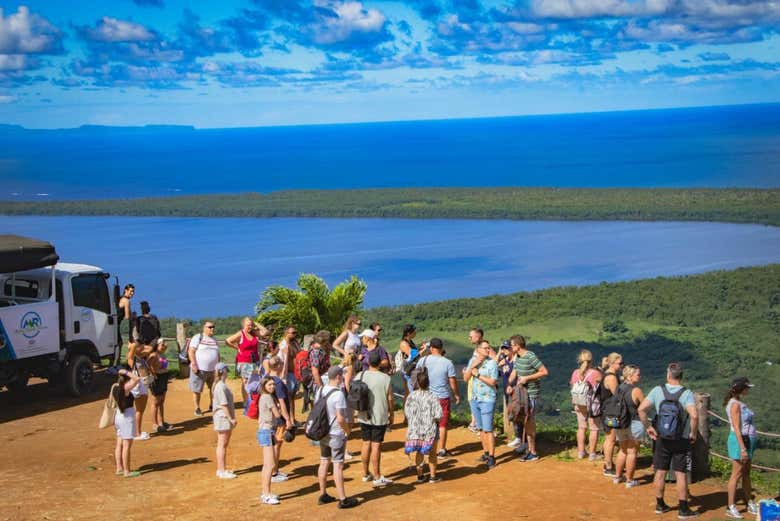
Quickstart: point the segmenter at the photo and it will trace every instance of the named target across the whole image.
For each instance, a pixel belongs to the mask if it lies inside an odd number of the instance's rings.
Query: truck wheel
[[[29,379],[29,374],[22,373],[17,375],[17,378],[11,382],[9,382],[6,386],[9,392],[14,393],[22,393],[26,389]]]
[[[85,355],[75,355],[70,360],[66,372],[66,388],[69,394],[76,397],[81,396],[91,391],[94,385],[94,374],[91,360]]]

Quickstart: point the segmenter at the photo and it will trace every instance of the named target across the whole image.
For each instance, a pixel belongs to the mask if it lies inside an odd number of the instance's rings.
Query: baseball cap
[[[732,388],[733,388],[739,391],[743,390],[746,388],[753,388],[755,385],[750,383],[748,378],[743,376],[744,377],[739,377],[735,378],[732,382]]]
[[[376,332],[371,329],[366,329],[358,336],[373,339],[377,338],[376,337]]]
[[[339,377],[343,375],[343,369],[339,366],[333,366],[331,367],[330,367],[327,373],[329,379],[333,379]]]

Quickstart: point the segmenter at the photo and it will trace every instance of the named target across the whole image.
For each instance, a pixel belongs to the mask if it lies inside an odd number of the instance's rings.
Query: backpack
[[[312,371],[311,361],[309,357],[309,351],[302,350],[296,354],[294,361],[294,372],[296,380],[303,383],[303,385],[307,387],[311,384],[313,376]]]
[[[507,404],[506,414],[511,422],[516,424],[522,422],[524,423],[530,413],[530,401],[527,390],[524,384],[516,383],[514,389]]]
[[[617,392],[606,400],[603,405],[604,426],[615,429],[624,429],[629,427],[631,420],[628,407],[626,403],[626,389],[631,387],[621,385],[618,387]]]
[[[334,388],[325,395],[320,392],[320,397],[314,403],[307,419],[305,430],[306,437],[313,441],[319,441],[329,434],[333,422],[328,419],[327,402],[328,398],[335,392],[340,392],[340,390]]]
[[[413,390],[419,389],[419,386],[417,382],[418,375],[424,371],[427,371],[427,368],[425,367],[425,363],[427,356],[419,360],[419,361],[411,372],[410,378]],[[419,365],[422,364],[422,366]]]
[[[369,387],[362,379],[363,372],[350,382],[349,391],[347,395],[347,403],[354,411],[359,412],[370,413],[371,407],[371,393]]]
[[[256,393],[251,393],[249,396],[249,404],[245,412],[245,414],[248,418],[256,420],[259,418],[259,401],[260,393],[258,392]]]
[[[149,345],[160,336],[159,324],[155,324],[153,318],[142,315],[138,318],[138,338],[144,345]]]
[[[573,384],[571,389],[572,403],[576,406],[587,406],[590,402],[593,389],[585,378],[583,378]]]
[[[402,373],[403,369],[404,361],[404,353],[399,349],[395,355],[394,360],[394,365],[395,373],[398,374]]]
[[[675,393],[670,393],[666,387],[666,385],[662,385],[661,388],[664,395],[664,399],[659,406],[656,418],[656,430],[660,438],[670,440],[681,440],[685,424],[683,416],[683,408],[679,400],[682,395],[686,390],[685,386]]]
[[[594,389],[589,401],[587,405],[589,417],[596,418],[601,417],[603,413],[603,408],[604,404],[612,395],[611,391],[604,385],[603,381],[606,376],[603,372],[599,370],[602,374],[602,378],[600,382],[598,382]]]

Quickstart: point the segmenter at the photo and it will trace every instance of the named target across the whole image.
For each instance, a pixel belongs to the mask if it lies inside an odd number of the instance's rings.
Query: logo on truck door
[[[29,339],[35,338],[44,328],[41,316],[36,312],[31,311],[24,314],[21,319],[19,332],[25,337]]]

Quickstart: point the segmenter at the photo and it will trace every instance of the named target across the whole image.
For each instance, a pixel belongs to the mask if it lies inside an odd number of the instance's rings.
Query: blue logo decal
[[[35,338],[41,331],[43,324],[43,320],[39,314],[31,311],[23,315],[20,322],[20,329],[23,336],[29,339]]]

